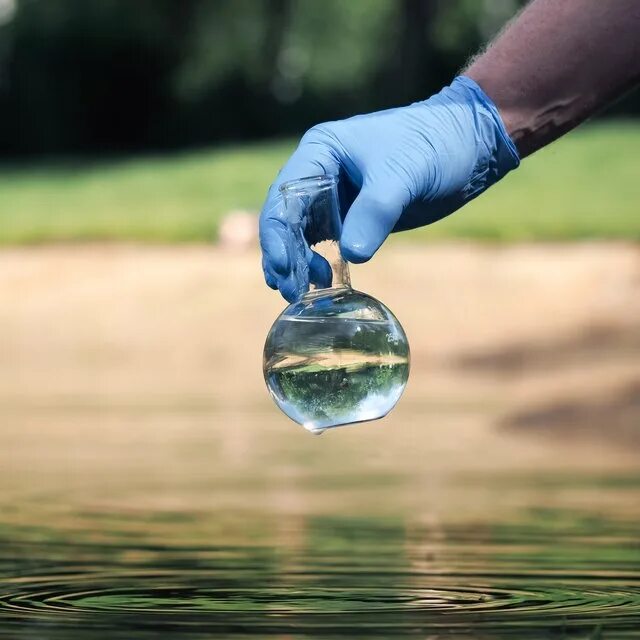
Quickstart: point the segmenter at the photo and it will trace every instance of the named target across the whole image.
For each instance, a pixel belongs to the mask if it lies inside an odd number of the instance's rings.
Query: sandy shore
[[[392,308],[405,327],[412,347],[412,375],[402,406],[418,410],[425,405],[487,407],[497,428],[543,428],[557,435],[576,431],[598,438],[604,425],[613,425],[632,442],[640,439],[636,427],[640,414],[640,248],[627,244],[540,245],[503,248],[463,245],[415,246],[397,243],[385,249],[369,264],[352,268],[353,285],[376,296]],[[263,339],[284,302],[262,284],[258,252],[232,253],[209,247],[154,247],[97,245],[10,249],[0,253],[0,413],[75,407],[120,407],[173,410],[271,411],[260,370]]]

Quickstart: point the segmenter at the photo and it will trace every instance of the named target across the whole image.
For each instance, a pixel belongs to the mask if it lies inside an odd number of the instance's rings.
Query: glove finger
[[[327,260],[316,252],[312,250],[312,256],[309,265],[309,281],[320,288],[330,287],[332,282],[332,276],[333,276],[330,264]]]
[[[372,257],[392,231],[408,202],[408,194],[404,188],[385,185],[384,190],[381,186],[373,187],[365,181],[362,189],[347,213],[343,226],[340,243],[341,253],[346,260],[353,263],[363,263]]]
[[[277,290],[278,288],[277,281],[277,277],[263,256],[262,263],[262,267],[266,284],[272,289]]]
[[[306,283],[302,282],[295,272],[293,272],[287,276],[282,276],[278,277],[278,288],[287,302],[292,303],[296,301],[308,291],[308,280]]]
[[[267,219],[261,222],[260,237],[260,243],[263,255],[263,264],[265,263],[276,273],[282,275],[288,274],[291,268],[291,261],[286,247],[290,243],[289,232],[284,224],[278,220],[274,219]]]
[[[270,188],[260,216],[260,240],[264,258],[272,270],[280,276],[287,276],[294,268],[300,257],[295,255],[297,245],[287,221],[279,188],[282,183],[287,181],[316,175],[337,174],[339,170],[339,162],[332,149],[326,145],[318,142],[305,142],[300,145],[280,172],[276,180]],[[308,288],[308,283],[301,283],[301,288]],[[278,281],[285,282],[280,277]]]

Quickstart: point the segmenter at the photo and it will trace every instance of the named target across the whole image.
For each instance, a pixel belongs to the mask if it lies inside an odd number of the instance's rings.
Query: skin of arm
[[[509,134],[517,146],[520,156],[524,157],[543,147],[573,128],[640,82],[640,0],[533,0],[498,36],[485,52],[475,58],[463,74],[474,80],[496,104]]]

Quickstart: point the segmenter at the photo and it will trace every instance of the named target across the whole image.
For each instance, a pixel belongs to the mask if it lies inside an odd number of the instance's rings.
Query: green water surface
[[[551,463],[540,469],[527,440],[515,445],[509,457],[485,448],[484,457],[496,456],[495,465],[463,451],[483,444],[444,444],[446,436],[464,417],[442,417],[442,411],[354,428],[318,439],[261,409],[245,415],[205,413],[165,416],[130,412],[6,415],[0,442],[0,639],[127,639],[171,637],[193,640],[228,637],[319,638],[637,638],[640,630],[640,470],[587,462],[582,465]]]

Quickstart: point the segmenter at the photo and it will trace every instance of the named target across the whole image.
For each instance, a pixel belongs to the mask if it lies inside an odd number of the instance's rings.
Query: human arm
[[[507,130],[522,158],[541,148],[576,126],[628,90],[640,81],[640,2],[636,0],[533,0],[463,73],[477,82],[497,106]]]
[[[640,4],[637,0],[534,0],[453,84],[427,100],[409,106],[320,125],[308,131],[270,189],[261,215],[260,234],[266,284],[279,290],[287,300],[297,299],[320,274],[315,273],[310,251],[301,262],[277,190],[284,181],[321,174],[338,174],[342,185],[341,209],[345,217],[340,246],[344,257],[353,262],[368,261],[390,233],[429,224],[451,214],[519,165],[520,155],[527,155],[571,128],[638,81]]]

